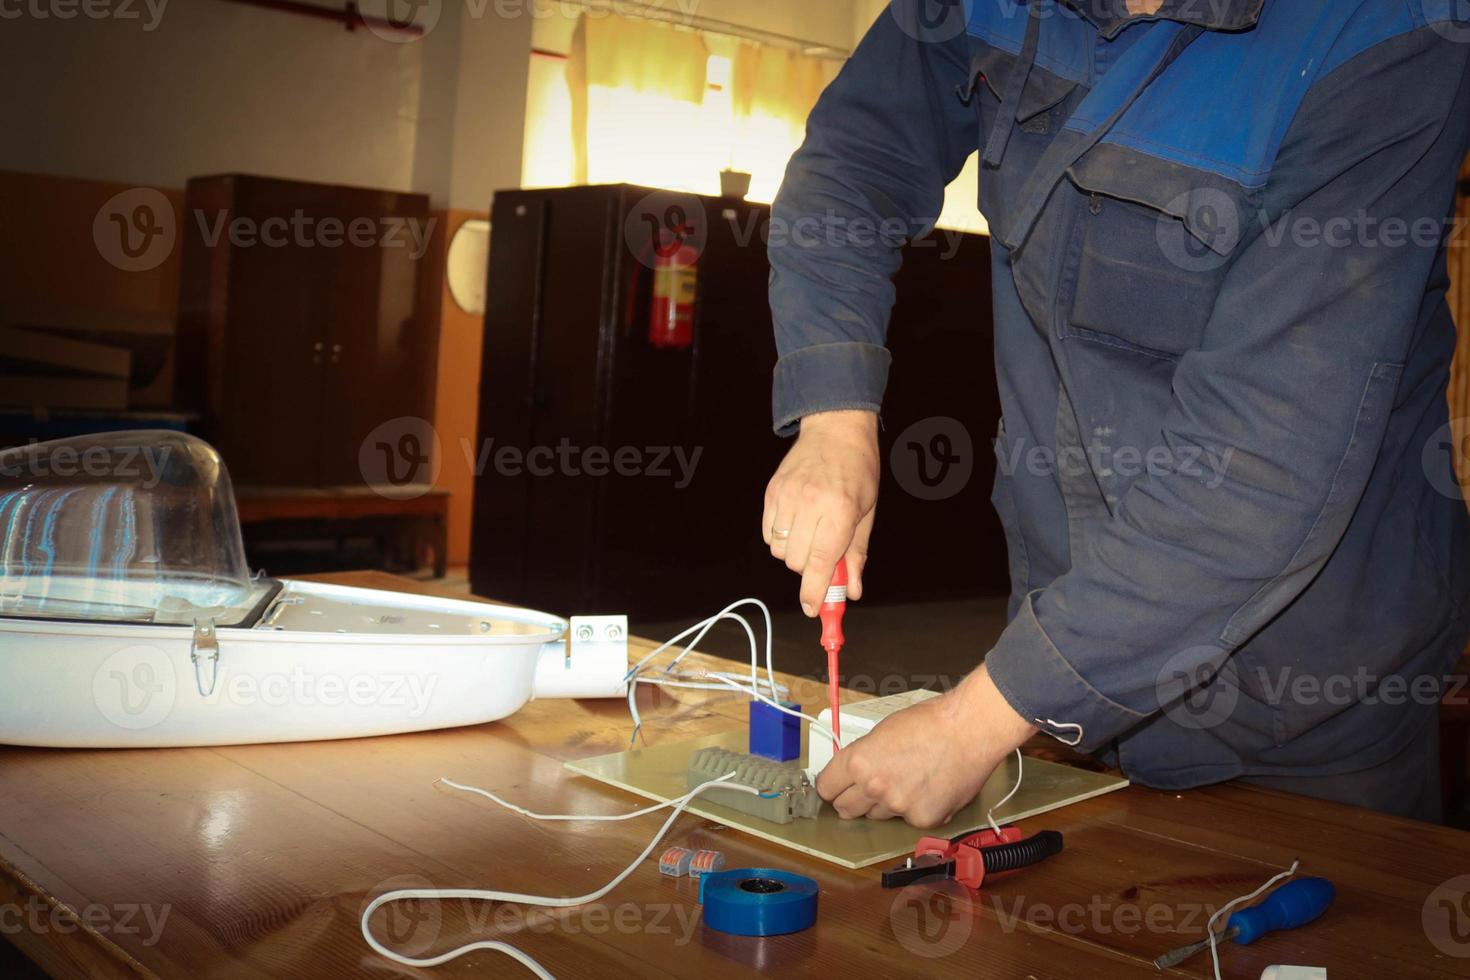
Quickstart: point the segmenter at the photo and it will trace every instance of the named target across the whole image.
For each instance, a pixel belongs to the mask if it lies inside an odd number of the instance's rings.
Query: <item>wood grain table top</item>
[[[563,771],[562,762],[625,748],[630,729],[625,702],[545,700],[499,723],[438,732],[333,742],[139,751],[0,748],[0,933],[54,975],[196,977],[527,976],[499,952],[480,951],[433,970],[403,969],[371,953],[358,932],[359,913],[372,896],[399,887],[478,887],[552,895],[583,895],[606,882],[642,850],[663,816],[612,823],[538,823],[434,782],[440,775],[485,788],[539,812],[619,813],[644,802]],[[1150,961],[1165,950],[1200,937],[1209,912],[1301,858],[1301,873],[1334,879],[1339,896],[1328,916],[1307,928],[1221,951],[1224,976],[1255,979],[1271,963],[1325,965],[1333,978],[1470,977],[1470,902],[1470,835],[1307,798],[1229,784],[1177,794],[1133,787],[1045,815],[1028,828],[1063,832],[1066,851],[1041,865],[990,881],[978,896],[951,885],[883,891],[874,870],[844,870],[684,814],[665,843],[724,851],[730,867],[774,866],[813,877],[821,888],[818,924],[804,933],[760,939],[730,937],[705,928],[698,917],[696,881],[663,877],[650,859],[598,904],[558,910],[473,902],[404,903],[380,911],[374,919],[383,942],[412,955],[440,952],[474,938],[500,938],[522,948],[560,978],[626,975],[714,978],[745,976],[752,969],[863,979],[889,976],[1083,978],[1158,976]],[[746,712],[738,694],[661,690],[641,692],[649,740],[679,740],[740,725]],[[341,583],[424,591],[432,588],[373,572],[330,577]],[[1166,974],[1185,978],[1211,975],[1207,953]],[[813,680],[789,679],[808,700],[823,700]]]

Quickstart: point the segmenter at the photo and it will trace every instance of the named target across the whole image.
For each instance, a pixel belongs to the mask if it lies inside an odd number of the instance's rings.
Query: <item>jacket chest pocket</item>
[[[1076,236],[1074,289],[1068,317],[1058,319],[1060,336],[1072,336],[1143,354],[1172,359],[1199,346],[1232,257],[1238,231],[1239,206],[1222,194],[1214,209],[1199,203],[1188,221],[1167,210],[1096,193],[1080,192],[1084,200]]]

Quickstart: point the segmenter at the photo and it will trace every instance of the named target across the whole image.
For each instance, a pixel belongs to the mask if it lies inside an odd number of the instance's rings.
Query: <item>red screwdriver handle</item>
[[[845,639],[842,628],[842,620],[845,612],[848,575],[845,557],[837,561],[831,583],[819,610],[819,617],[822,626],[821,643],[827,654],[829,682],[829,703],[834,741],[834,753],[840,749],[840,720],[839,655]]]

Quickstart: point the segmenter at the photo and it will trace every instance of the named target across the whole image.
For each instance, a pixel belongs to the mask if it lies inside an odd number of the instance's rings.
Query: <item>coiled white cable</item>
[[[368,945],[382,956],[402,965],[427,968],[443,964],[471,952],[482,949],[500,952],[515,959],[543,980],[554,980],[553,975],[534,959],[510,944],[497,940],[478,940],[432,957],[408,957],[387,948],[372,934],[370,919],[378,909],[389,903],[411,899],[497,901],[557,908],[574,907],[599,900],[628,877],[653,851],[689,803],[700,794],[723,783],[736,774],[732,772],[717,779],[703,783],[676,800],[628,814],[598,817],[535,814],[505,802],[486,791],[443,780],[456,788],[479,793],[526,816],[542,820],[627,819],[669,806],[674,807],[668,818],[643,851],[621,872],[601,888],[582,896],[560,897],[540,896],[483,889],[397,889],[376,897],[365,908],[360,919],[361,932]],[[756,788],[731,783],[726,789],[758,795]]]

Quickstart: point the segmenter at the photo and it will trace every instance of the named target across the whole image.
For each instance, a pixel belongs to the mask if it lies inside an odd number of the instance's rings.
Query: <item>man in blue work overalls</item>
[[[1037,730],[1101,757],[1144,784],[1174,789],[1238,778],[1424,819],[1439,818],[1437,716],[1440,686],[1467,638],[1466,512],[1448,458],[1445,389],[1455,335],[1445,295],[1450,216],[1470,123],[1470,2],[1451,0],[895,0],[821,99],[772,211],[775,224],[822,229],[771,247],[771,295],[779,352],[773,395],[776,431],[800,434],[770,483],[761,527],[774,555],[802,574],[801,601],[812,614],[843,555],[858,597],[879,482],[878,417],[890,362],[884,339],[902,238],[926,232],[968,155],[981,151],[979,200],[992,234],[996,363],[1004,422],[995,441],[1002,460],[993,499],[1005,526],[1012,582],[1009,625],[980,667],[951,692],[895,715],[834,759],[817,786],[842,814],[937,825],[974,797],[996,766]]]

